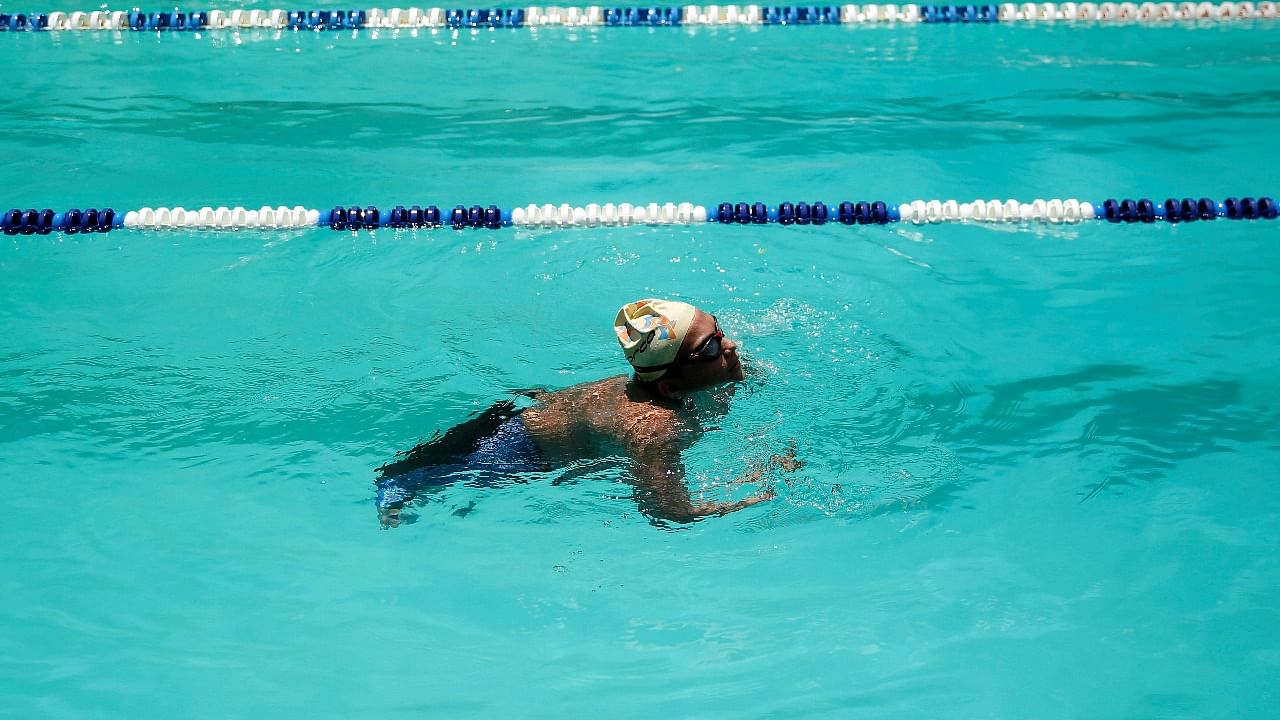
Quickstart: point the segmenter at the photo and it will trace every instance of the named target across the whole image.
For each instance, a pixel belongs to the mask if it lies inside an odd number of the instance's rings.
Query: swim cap
[[[615,319],[615,330],[626,357],[633,367],[639,379],[649,381],[659,379],[664,373],[667,365],[675,359],[684,337],[690,329],[696,310],[693,306],[683,302],[654,299],[643,299],[625,305],[619,310]],[[643,368],[656,368],[647,371]]]

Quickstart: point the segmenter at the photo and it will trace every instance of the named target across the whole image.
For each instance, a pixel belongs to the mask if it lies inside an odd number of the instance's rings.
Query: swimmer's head
[[[614,328],[625,356],[634,369],[637,378],[647,381],[657,380],[672,366],[684,339],[690,329],[697,311],[693,306],[683,302],[655,299],[643,299],[622,306],[615,317]]]
[[[615,319],[615,330],[625,355],[635,371],[637,380],[656,383],[661,394],[677,396],[689,391],[744,379],[736,342],[725,337],[715,317],[685,303],[674,301],[647,299],[627,304],[620,309]]]

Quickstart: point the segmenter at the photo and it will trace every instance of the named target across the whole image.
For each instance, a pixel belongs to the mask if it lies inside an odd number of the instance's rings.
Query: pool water
[[[0,717],[636,717],[1271,718],[1280,676],[1280,408],[1277,225],[1224,221],[1173,226],[626,227],[571,230],[170,233],[5,238],[0,246],[0,548]],[[1280,61],[1272,25],[1262,22],[1200,27],[942,26],[384,33],[24,34],[0,35],[0,64],[15,70],[0,103],[3,207],[556,203],[1048,197],[1276,196]],[[728,483],[750,463],[795,442],[803,470],[769,479],[774,501],[687,527],[657,527],[635,509],[621,462],[588,462],[499,490],[456,486],[430,496],[410,525],[380,530],[373,502],[375,467],[517,388],[566,386],[624,371],[610,325],[618,304],[647,295],[678,297],[712,310],[750,358],[753,371],[724,420],[685,455],[695,496],[722,501],[754,491]]]

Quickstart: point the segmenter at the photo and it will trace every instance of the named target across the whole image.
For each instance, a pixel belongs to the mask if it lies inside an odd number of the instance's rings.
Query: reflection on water
[[[982,391],[967,388],[950,396],[920,398],[938,408],[950,407],[953,412],[936,415],[930,425],[939,437],[962,446],[968,461],[1015,465],[1023,459],[1073,454],[1094,470],[1081,488],[1082,501],[1104,491],[1139,482],[1157,481],[1178,464],[1214,453],[1231,452],[1241,444],[1266,441],[1280,424],[1280,413],[1273,408],[1251,407],[1243,402],[1240,381],[1208,378],[1186,382],[1167,382],[1153,371],[1138,366],[1104,365],[1086,367],[1074,373],[1041,377],[991,386]]]

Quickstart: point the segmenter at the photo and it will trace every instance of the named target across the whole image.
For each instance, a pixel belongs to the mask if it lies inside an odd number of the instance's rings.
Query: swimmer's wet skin
[[[694,503],[686,485],[681,453],[702,434],[687,399],[695,394],[745,379],[737,343],[725,335],[714,316],[685,303],[647,298],[623,306],[615,316],[614,331],[635,374],[619,376],[534,395],[537,404],[522,410],[507,400],[405,453],[379,469],[377,502],[383,526],[399,525],[401,510],[419,492],[451,483],[461,477],[485,486],[518,482],[521,473],[553,469],[581,459],[616,455],[619,447],[630,461],[630,477],[639,509],[651,518],[686,523],[708,516],[727,514],[773,498],[770,489],[740,501]],[[771,470],[793,471],[802,466],[792,449],[742,473],[733,483],[755,483]]]

